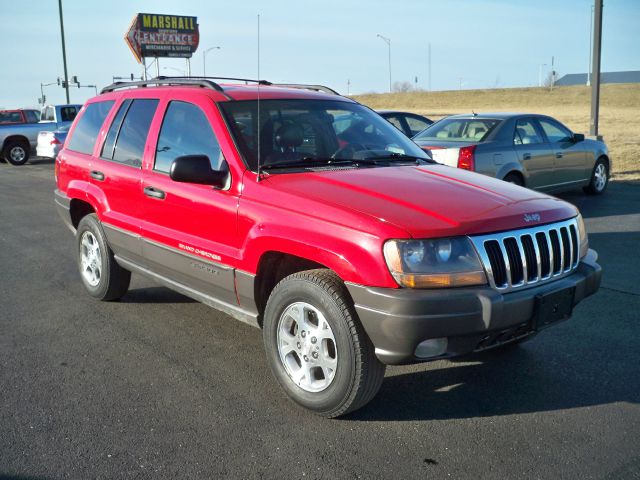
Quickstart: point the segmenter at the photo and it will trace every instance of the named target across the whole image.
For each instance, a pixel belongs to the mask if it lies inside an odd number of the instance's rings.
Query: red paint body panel
[[[255,274],[262,256],[270,252],[282,252],[311,260],[334,270],[343,280],[370,286],[398,288],[384,261],[382,250],[385,241],[394,238],[429,238],[493,232],[529,226],[524,219],[524,213],[539,213],[543,224],[576,216],[576,209],[563,201],[478,174],[440,165],[365,168],[318,172],[267,174],[258,182],[255,174],[246,168],[215,102],[255,100],[259,94],[256,86],[235,85],[224,88],[231,100],[215,90],[192,87],[152,87],[112,92],[88,101],[116,100],[99,134],[92,157],[63,149],[58,157],[58,188],[68,196],[90,203],[102,221],[143,236],[154,242],[210,260]],[[152,171],[157,143],[165,111],[171,100],[192,102],[202,109],[212,126],[230,170],[231,182],[227,190],[218,190],[205,186],[174,182],[168,175]],[[110,124],[121,102],[127,98],[158,98],[159,104],[149,131],[142,166],[138,169],[101,159],[99,155]],[[260,98],[312,98],[336,100],[336,96],[298,89],[260,86]],[[142,190],[149,185],[166,192],[166,199],[160,200],[145,196]],[[89,171],[98,169],[108,178],[102,183],[89,178]],[[70,137],[86,109],[82,110],[70,131]]]

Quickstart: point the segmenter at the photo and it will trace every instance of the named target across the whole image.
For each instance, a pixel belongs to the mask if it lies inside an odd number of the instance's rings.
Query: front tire
[[[524,182],[522,178],[519,174],[513,173],[509,173],[504,177],[503,181],[514,184],[520,186],[524,186]]]
[[[375,356],[373,345],[360,324],[345,286],[336,274],[328,270],[319,269],[295,273],[282,280],[272,291],[266,306],[263,333],[267,358],[274,375],[286,394],[295,402],[321,416],[332,418],[351,412],[365,405],[376,395],[382,383],[385,367]]]
[[[131,273],[123,268],[116,262],[112,251],[108,246],[104,232],[95,214],[89,214],[82,218],[79,223],[76,235],[77,243],[77,259],[82,281],[89,294],[99,300],[108,301],[119,299],[126,293],[129,287]]]
[[[3,155],[4,159],[13,165],[17,166],[25,164],[28,160],[30,155],[30,147],[28,143],[20,140],[12,140],[8,142],[3,151]]]
[[[600,158],[596,162],[594,167],[589,185],[584,189],[588,194],[595,195],[599,195],[604,193],[608,185],[609,179],[609,170],[608,163],[604,159]]]

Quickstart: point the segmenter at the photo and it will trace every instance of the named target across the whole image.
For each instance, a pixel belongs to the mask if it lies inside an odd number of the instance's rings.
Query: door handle
[[[557,152],[555,156],[557,157],[555,158],[559,158],[558,159],[563,157],[563,153],[559,152]]]
[[[529,153],[524,153],[523,156],[523,160],[530,160],[531,158],[531,154]]]
[[[96,180],[100,181],[104,181],[105,179],[105,177],[103,173],[99,171],[91,171],[90,173],[90,177]]]
[[[147,196],[159,199],[165,199],[166,194],[165,193],[165,192],[154,187],[150,186],[144,188],[144,194]]]

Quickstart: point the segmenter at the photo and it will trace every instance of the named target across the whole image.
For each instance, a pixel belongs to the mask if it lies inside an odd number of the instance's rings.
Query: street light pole
[[[543,85],[542,71],[543,67],[547,66],[547,64],[540,64],[539,69],[539,87],[542,87]]]
[[[71,103],[70,102],[69,89],[69,85],[67,69],[66,54],[65,42],[63,21],[62,4],[62,0],[58,0],[59,6],[59,14],[61,34],[62,44],[63,61],[65,82],[66,100],[67,104]]]
[[[210,51],[214,49],[216,49],[220,50],[222,48],[219,46],[213,46],[215,47],[211,47],[203,51],[203,76],[206,77],[206,54]]]
[[[591,104],[590,135],[594,136],[598,136],[599,108],[600,86],[601,52],[602,30],[602,20],[603,0],[595,0],[595,8],[594,29],[592,61],[591,86],[592,93]]]
[[[389,91],[391,94],[392,90],[392,81],[391,60],[391,39],[382,35],[378,34],[377,33],[377,37],[381,38],[387,45],[388,47],[388,57],[389,79]]]

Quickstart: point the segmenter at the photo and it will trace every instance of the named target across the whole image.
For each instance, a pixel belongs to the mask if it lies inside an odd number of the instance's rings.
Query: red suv
[[[561,200],[488,177],[434,163],[421,149],[371,110],[324,87],[272,85],[266,81],[220,84],[209,78],[158,78],[150,81],[114,84],[86,103],[69,132],[67,143],[57,158],[55,202],[64,221],[75,232],[80,276],[90,295],[102,300],[115,300],[126,294],[133,271],[263,329],[266,357],[278,382],[294,401],[323,416],[335,417],[360,408],[376,395],[387,365],[447,358],[520,341],[569,316],[574,306],[599,288],[601,273],[577,208]]]

